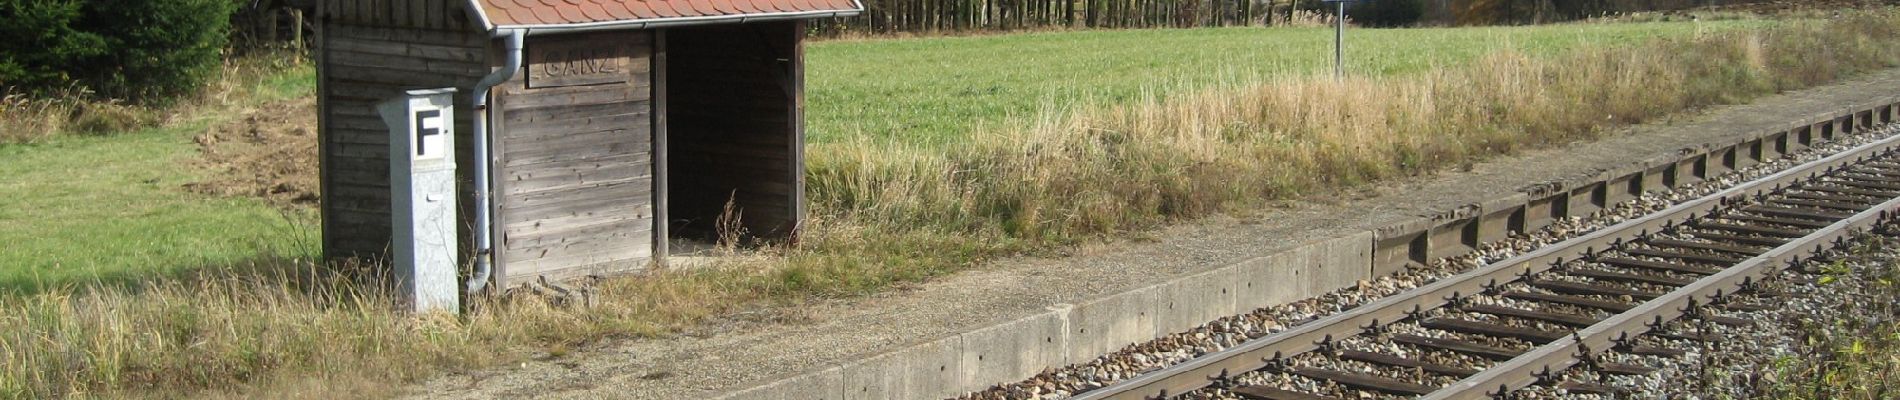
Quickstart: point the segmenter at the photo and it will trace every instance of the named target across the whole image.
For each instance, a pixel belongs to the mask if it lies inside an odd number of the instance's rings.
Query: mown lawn
[[[1235,28],[1059,32],[967,37],[819,42],[807,46],[808,134],[815,143],[867,138],[931,145],[957,142],[981,126],[1038,116],[1043,110],[1125,104],[1149,97],[1219,85],[1245,86],[1279,75],[1331,73],[1333,32],[1330,28]],[[1588,23],[1517,27],[1402,29],[1352,29],[1348,33],[1349,72],[1356,74],[1391,75],[1470,61],[1506,48],[1536,55],[1550,55],[1585,44],[1639,43],[1648,39],[1765,25],[1760,19],[1710,22]]]
[[[227,110],[206,106],[207,113],[169,126],[107,136],[66,135],[35,144],[0,145],[0,215],[0,291],[39,291],[51,286],[98,282],[114,284],[211,267],[235,266],[259,259],[309,257],[317,251],[314,211],[280,210],[253,199],[214,197],[185,190],[184,185],[200,180],[208,172],[194,165],[200,151],[192,139],[213,123],[229,117]],[[307,95],[314,89],[313,71],[307,66],[244,79],[247,85],[225,100],[235,106]]]

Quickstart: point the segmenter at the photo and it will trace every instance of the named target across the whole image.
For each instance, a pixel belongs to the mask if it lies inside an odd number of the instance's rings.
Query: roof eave
[[[481,3],[482,0],[469,0],[463,3],[468,9],[469,13],[475,16],[476,21],[483,30],[493,33],[498,32],[495,25],[489,17]]]
[[[740,23],[857,16],[862,13],[863,6],[860,0],[851,0],[856,9],[767,13],[731,15],[681,17],[590,22],[584,23],[500,25],[494,25],[482,11],[478,0],[471,0],[469,4],[476,8],[478,18],[491,34],[500,35],[509,30],[523,30],[532,35],[617,30],[648,29],[670,27],[730,23]]]

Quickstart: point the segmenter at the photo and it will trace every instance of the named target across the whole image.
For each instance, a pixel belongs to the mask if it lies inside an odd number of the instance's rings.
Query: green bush
[[[15,87],[36,92],[42,92],[67,85],[72,78],[70,68],[86,60],[93,60],[105,55],[107,48],[105,39],[98,34],[81,31],[75,28],[81,17],[82,0],[0,0],[0,37],[5,37],[0,42],[0,87]]]
[[[141,102],[163,102],[197,88],[218,67],[229,32],[229,19],[237,4],[231,0],[156,0],[130,1],[42,0],[0,0],[0,34],[8,35],[0,43],[0,85],[34,93],[80,85],[102,96]]]
[[[1414,25],[1422,18],[1424,11],[1424,4],[1419,0],[1376,0],[1356,3],[1349,8],[1348,14],[1354,21],[1367,26],[1380,27],[1393,27]]]
[[[1373,0],[1348,3],[1347,14],[1353,24],[1375,27],[1395,27],[1416,25],[1424,15],[1424,3],[1420,0]],[[1299,9],[1315,10],[1328,15],[1336,13],[1336,5],[1320,0],[1301,0],[1297,5]]]

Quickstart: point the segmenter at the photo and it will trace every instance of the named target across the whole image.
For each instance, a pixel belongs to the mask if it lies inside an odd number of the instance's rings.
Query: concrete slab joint
[[[1373,276],[1384,276],[1397,271],[1412,263],[1424,263],[1431,246],[1429,231],[1434,225],[1433,219],[1425,217],[1413,217],[1405,221],[1385,226],[1374,231],[1372,260],[1368,275]]]
[[[842,400],[870,400],[943,398],[960,394],[963,374],[961,336],[953,336],[886,353],[842,366],[843,390]]]
[[[1088,359],[1114,351],[1124,346],[1158,337],[1152,306],[1157,300],[1160,285],[1152,285],[1075,304],[1071,311],[1068,332],[1070,337],[1068,358],[1077,360]]]
[[[807,373],[738,391],[714,398],[714,400],[844,400],[843,367],[834,365],[821,370]]]
[[[1158,336],[1170,333],[1186,331],[1210,321],[1235,314],[1235,298],[1238,281],[1235,266],[1230,265],[1221,268],[1173,280],[1161,285],[1162,297],[1153,304]]]
[[[1069,316],[1073,307],[1067,304],[1057,304],[1046,312],[960,334],[961,349],[959,386],[966,389],[980,387],[991,383],[1019,381],[1033,376],[1045,368],[1069,364]]]

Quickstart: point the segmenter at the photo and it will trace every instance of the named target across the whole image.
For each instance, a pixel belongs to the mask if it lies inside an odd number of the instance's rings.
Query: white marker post
[[[457,216],[457,186],[455,178],[453,88],[408,91],[402,96],[379,103],[377,107],[390,131],[390,163],[392,242],[391,254],[397,286],[410,310],[419,313],[434,311],[459,312]]]

